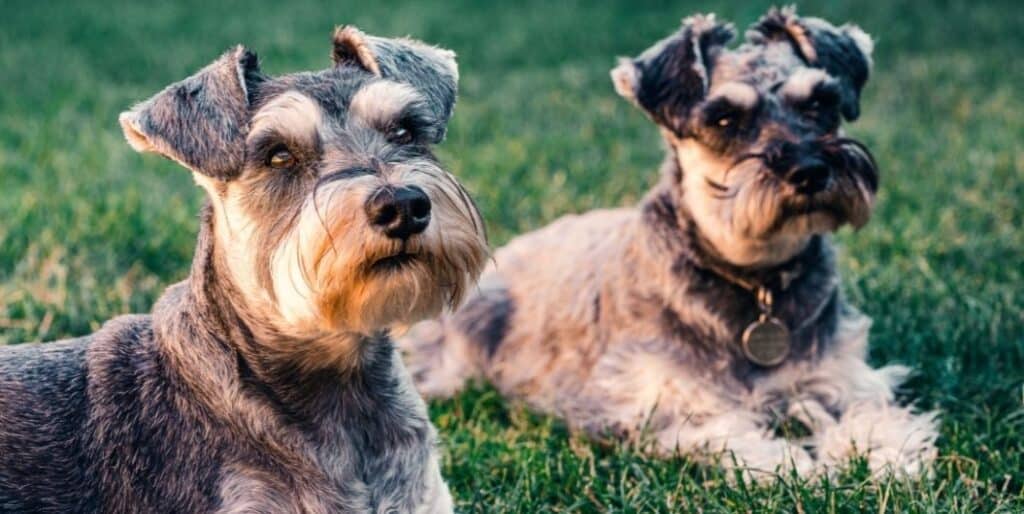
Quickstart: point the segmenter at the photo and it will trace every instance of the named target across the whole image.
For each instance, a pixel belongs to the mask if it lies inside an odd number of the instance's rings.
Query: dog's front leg
[[[435,455],[426,473],[428,475],[426,479],[427,486],[423,502],[415,510],[415,514],[449,514],[454,512],[453,501],[448,487],[441,474],[437,457]]]
[[[348,512],[371,512],[371,507],[366,484],[353,477],[347,484],[344,491],[338,491],[315,481],[303,481],[313,475],[295,470],[290,473],[295,482],[290,484],[284,477],[243,465],[232,465],[225,468],[219,488],[220,503],[215,514],[286,514],[290,513],[325,514],[341,511]]]
[[[788,416],[798,420],[812,432],[811,441],[822,472],[831,472],[840,469],[852,458],[863,457],[874,474],[890,473],[913,477],[928,470],[928,465],[937,455],[935,441],[938,435],[937,414],[933,412],[919,413],[911,406],[900,406],[894,392],[910,373],[908,368],[896,365],[874,368],[864,360],[862,348],[866,345],[866,331],[858,331],[841,340],[847,346],[839,346],[833,355],[817,364],[787,388],[801,392],[789,399]]]
[[[805,449],[773,435],[769,417],[763,412],[745,407],[715,384],[703,378],[701,370],[695,369],[689,361],[673,352],[673,345],[662,340],[619,345],[600,360],[586,389],[589,401],[581,403],[582,407],[569,415],[588,431],[599,436],[610,431],[635,435],[634,441],[660,456],[672,456],[680,453],[701,455],[709,460],[720,460],[725,467],[741,469],[751,478],[771,477],[773,473],[795,470],[801,473],[813,470],[814,461]]]

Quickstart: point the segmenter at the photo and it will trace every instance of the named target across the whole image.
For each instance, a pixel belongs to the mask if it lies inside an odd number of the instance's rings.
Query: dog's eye
[[[706,108],[704,112],[705,120],[706,125],[712,128],[719,129],[734,129],[739,125],[743,118],[744,113],[737,107],[726,101],[718,100],[711,103]]]
[[[387,134],[387,137],[390,142],[397,144],[407,144],[412,142],[413,136],[412,131],[402,125],[397,125],[389,130]]]
[[[807,115],[814,116],[828,111],[836,106],[839,100],[838,93],[830,88],[820,88],[810,97],[798,105],[799,109]]]
[[[727,129],[734,128],[739,124],[741,116],[739,112],[732,110],[714,113],[707,118],[707,124],[715,128],[722,129]]]
[[[811,98],[800,106],[801,111],[808,115],[815,116],[830,107],[826,101],[821,98]]]
[[[797,106],[802,117],[809,122],[821,127],[828,132],[836,130],[839,124],[838,104],[839,100],[838,95],[827,91],[817,93]]]
[[[288,169],[294,166],[296,160],[292,153],[285,148],[280,148],[272,152],[268,160],[268,165],[275,169]]]

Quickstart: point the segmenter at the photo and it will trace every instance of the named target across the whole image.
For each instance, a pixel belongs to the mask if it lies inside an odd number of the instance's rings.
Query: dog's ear
[[[244,153],[243,142],[247,132],[254,89],[263,78],[259,70],[257,56],[243,47],[239,46],[229,51],[194,75],[171,85],[156,95],[120,115],[119,120],[127,141],[137,151],[159,153],[182,164],[193,171],[221,180],[228,180],[237,176],[243,165]]]
[[[336,67],[345,66],[356,66],[383,78],[409,84],[423,94],[436,120],[434,144],[443,140],[448,122],[452,115],[456,99],[459,74],[454,52],[407,38],[394,39],[368,36],[354,27],[338,27],[334,33],[332,57]]]
[[[332,59],[336,67],[347,66],[356,66],[378,76],[382,76],[376,57],[367,40],[367,36],[355,26],[342,26],[336,28],[333,36],[332,47]]]
[[[717,22],[713,15],[694,15],[683,20],[681,29],[671,36],[657,43],[635,58],[621,58],[618,66],[610,72],[617,93],[642,109],[652,117],[654,121],[680,135],[684,130],[691,108],[707,94],[713,65],[718,54],[735,35],[731,24]]]
[[[773,8],[747,31],[746,40],[753,44],[765,44],[784,40],[792,45],[794,51],[807,65],[823,69],[837,79],[841,87],[841,111],[846,120],[853,121],[859,116],[859,101],[861,91],[868,79],[872,63],[873,42],[870,36],[855,25],[849,24],[837,27],[822,19],[810,17],[799,17],[793,7],[779,9]]]

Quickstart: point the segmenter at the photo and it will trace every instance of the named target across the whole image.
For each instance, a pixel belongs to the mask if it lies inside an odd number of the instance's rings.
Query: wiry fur
[[[623,59],[611,75],[617,91],[658,123],[669,149],[661,180],[636,207],[569,216],[514,240],[496,252],[494,265],[486,270],[478,292],[456,313],[417,325],[401,340],[418,389],[428,396],[450,396],[472,377],[487,379],[505,395],[564,418],[574,428],[595,436],[627,439],[661,456],[681,452],[740,467],[757,478],[792,469],[805,475],[841,467],[852,455],[866,455],[872,470],[911,474],[923,472],[935,455],[936,417],[895,403],[894,392],[909,371],[897,365],[874,369],[865,362],[869,321],[844,300],[828,233],[847,223],[860,226],[869,218],[878,179],[875,162],[862,144],[841,135],[839,115],[854,118],[868,56],[848,52],[869,49],[866,33],[797,17],[792,10],[772,11],[753,27],[746,43],[733,50],[724,49],[733,29],[705,15],[687,18],[680,31],[633,59]],[[749,284],[763,285],[773,293],[773,314],[792,331],[790,356],[777,367],[762,367],[748,360],[740,347],[741,333],[759,316],[758,304]],[[775,432],[790,419],[806,426],[810,436],[788,439]]]
[[[93,335],[68,341],[0,349],[0,512],[452,512],[452,501],[439,470],[434,429],[387,332],[455,306],[478,275],[488,254],[481,218],[467,192],[434,158],[428,147],[441,139],[455,100],[454,55],[410,41],[372,38],[351,30],[334,43],[336,66],[325,71],[270,77],[261,74],[254,54],[240,47],[120,117],[127,139],[136,150],[158,152],[187,166],[208,195],[191,275],[165,292],[150,315],[117,317]],[[374,197],[414,185],[425,194],[431,206],[429,226],[399,240],[371,221],[368,205]],[[346,45],[357,45],[362,62],[338,58]],[[397,264],[381,264],[403,251],[411,256]]]

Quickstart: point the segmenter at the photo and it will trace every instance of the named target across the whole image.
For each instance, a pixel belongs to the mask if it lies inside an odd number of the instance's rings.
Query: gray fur
[[[417,86],[425,93],[439,125],[445,127],[453,112],[456,96],[457,70],[444,62],[452,59],[452,52],[427,46],[411,40],[399,40],[371,37],[369,41],[380,64],[382,75],[386,78],[393,78]],[[443,129],[434,142],[439,143],[444,135]],[[415,48],[420,51],[408,51],[406,47]]]
[[[359,50],[352,45],[364,45],[376,62],[372,64],[383,77],[414,85],[425,94],[439,130],[432,142],[439,143],[443,139],[446,126],[452,115],[456,98],[458,72],[454,65],[454,55],[451,51],[435,47],[410,39],[394,39],[366,36],[350,26],[336,30],[333,56],[337,66],[363,65],[360,61]]]
[[[136,149],[161,153],[190,167],[211,198],[204,208],[191,276],[166,290],[149,315],[122,316],[108,322],[95,334],[61,342],[0,348],[0,512],[404,512],[452,512],[451,498],[439,472],[436,433],[387,332],[394,325],[412,322],[454,300],[478,274],[487,250],[478,212],[459,184],[441,169],[426,146],[443,134],[454,99],[455,76],[422,70],[440,49],[420,57],[424,44],[375,38],[385,77],[345,64],[320,72],[271,77],[260,74],[254,55],[239,46],[188,79],[171,86],[120,117],[128,140]],[[382,235],[363,211],[368,196],[413,182],[434,204],[428,231],[397,241]],[[282,288],[280,273],[296,274],[296,267],[311,280],[304,296]],[[294,158],[288,169],[271,168],[267,146],[287,149]],[[417,252],[406,264],[373,269],[400,250]],[[395,123],[409,123],[400,140],[391,135]],[[389,77],[407,80],[422,93],[389,82]],[[347,292],[348,281],[358,281],[355,293]],[[354,112],[360,94],[370,97]],[[441,242],[434,233],[441,229],[449,236]]]
[[[185,165],[220,179],[232,178],[241,168],[244,155],[242,142],[249,116],[250,86],[261,80],[256,55],[240,46],[225,53],[218,59],[191,77],[167,87],[164,91],[137,107],[140,128],[147,134],[159,135],[174,152],[174,158]]]
[[[831,75],[838,78],[842,84],[842,110],[845,117],[850,121],[856,120],[859,115],[859,100],[861,91],[868,79],[871,65],[870,48],[861,48],[867,39],[858,40],[861,36],[866,37],[860,29],[853,25],[845,25],[838,28],[819,18],[797,16],[794,8],[772,9],[747,32],[747,41],[756,44],[764,44],[770,41],[781,41],[795,46],[796,52],[805,63],[826,70]],[[814,50],[814,55],[806,55],[794,41],[794,31],[804,32]]]
[[[872,368],[865,363],[867,320],[844,300],[829,233],[845,223],[866,223],[877,185],[877,167],[864,146],[839,134],[839,102],[823,102],[807,113],[802,94],[844,79],[843,57],[832,52],[837,31],[824,21],[807,21],[819,49],[818,61],[808,62],[789,40],[753,39],[733,50],[724,49],[733,29],[709,16],[694,16],[674,35],[632,59],[623,59],[612,74],[617,91],[648,114],[661,128],[669,150],[659,183],[634,207],[567,216],[513,240],[495,253],[495,264],[484,273],[480,293],[452,316],[420,324],[400,340],[419,390],[427,396],[448,396],[470,378],[484,378],[507,396],[566,419],[570,426],[596,437],[624,438],[664,456],[682,452],[734,462],[757,477],[790,468],[808,474],[840,466],[856,452],[869,453],[872,469],[912,474],[922,472],[934,456],[935,418],[894,404],[893,389],[905,374],[903,367]],[[772,314],[792,331],[791,353],[781,365],[766,368],[749,361],[740,347],[742,333],[760,314],[751,284],[767,287],[774,299]],[[775,437],[774,428],[788,417],[801,421],[815,434],[805,442]],[[804,180],[818,180],[793,171],[811,169],[829,179],[813,190]],[[788,22],[799,23],[793,11],[785,11]],[[860,91],[859,74],[848,81]]]

